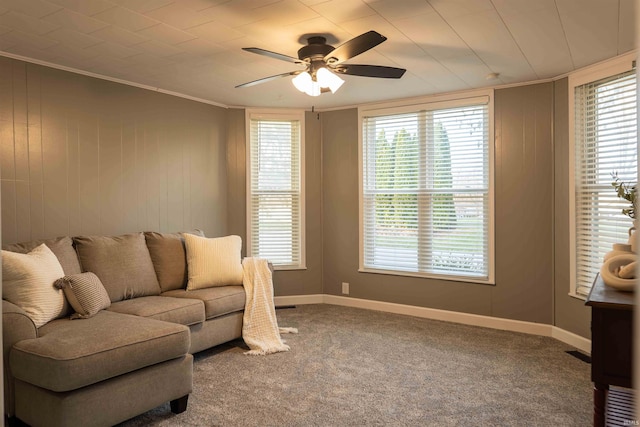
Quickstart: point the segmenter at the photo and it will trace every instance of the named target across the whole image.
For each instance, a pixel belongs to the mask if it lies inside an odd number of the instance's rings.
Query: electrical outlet
[[[349,283],[345,282],[342,282],[342,294],[348,295],[349,293]]]

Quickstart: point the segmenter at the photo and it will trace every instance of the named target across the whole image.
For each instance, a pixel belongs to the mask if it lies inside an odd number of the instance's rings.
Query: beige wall
[[[2,237],[4,243],[67,235],[94,234],[116,234],[146,230],[175,231],[202,228],[209,237],[226,233],[226,109],[106,81],[0,57],[0,138],[2,214]]]
[[[496,285],[492,293],[492,316],[544,323],[552,323],[553,267],[553,218],[552,207],[553,185],[553,83],[546,83],[499,90],[495,91],[495,145],[496,163],[495,186],[496,256]]]
[[[322,294],[322,284],[323,266],[322,257],[323,238],[322,229],[322,176],[321,135],[320,116],[316,113],[306,112],[305,117],[305,208],[306,270],[276,271],[274,275],[274,291],[276,296]],[[240,235],[245,241],[246,237],[246,166],[245,109],[231,109],[229,115],[229,135],[227,147],[228,171],[228,191],[229,197],[228,210],[229,224],[228,233]]]
[[[246,238],[246,183],[245,110],[226,109],[0,57],[0,154],[2,243],[71,234],[113,234],[143,230],[173,231],[194,228],[203,228],[208,236],[236,234]],[[588,338],[590,313],[581,300],[568,297],[568,189],[565,178],[568,161],[568,124],[567,80],[495,91],[496,286],[358,272],[358,122],[356,109],[306,114],[305,154],[306,182],[306,270],[275,272],[275,295],[341,294],[341,282],[349,282],[352,297],[552,324]]]
[[[495,150],[496,286],[358,272],[358,162],[357,113],[355,109],[322,113],[323,154],[324,293],[341,295],[341,282],[350,282],[350,297],[362,298],[549,324],[553,321],[553,231],[552,227],[553,161],[552,127],[553,109],[553,84],[548,83],[495,91]]]

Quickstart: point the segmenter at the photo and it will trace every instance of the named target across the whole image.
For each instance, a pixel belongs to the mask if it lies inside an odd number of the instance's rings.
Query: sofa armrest
[[[34,323],[21,308],[3,299],[2,304],[2,324],[3,346],[4,397],[4,410],[6,415],[14,416],[14,392],[13,377],[8,366],[9,354],[12,347],[18,342],[27,339],[32,339],[37,337],[37,329]]]
[[[2,310],[3,326],[2,330],[3,334],[3,346],[6,350],[7,347],[11,348],[15,343],[27,339],[32,339],[37,337],[37,329],[34,323],[24,310],[12,303],[6,300],[2,300]]]

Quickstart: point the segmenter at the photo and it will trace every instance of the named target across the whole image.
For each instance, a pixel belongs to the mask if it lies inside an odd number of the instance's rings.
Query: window
[[[574,166],[572,176],[574,195],[572,215],[574,222],[572,229],[572,294],[587,295],[603,261],[604,254],[612,249],[614,243],[625,243],[628,238],[628,230],[632,225],[631,219],[621,214],[626,203],[618,199],[611,184],[613,180],[612,174],[617,174],[623,181],[635,183],[637,179],[637,118],[635,69],[574,86]]]
[[[305,267],[304,246],[304,212],[303,155],[304,113],[276,114],[247,111],[248,132],[249,138],[248,161],[247,206],[248,237],[247,248],[249,256],[260,257],[270,260],[276,269],[299,269]]]
[[[489,283],[493,282],[493,214],[491,126],[489,96],[458,101],[438,102],[418,106],[362,111],[361,244],[360,267],[362,271],[368,271]]]

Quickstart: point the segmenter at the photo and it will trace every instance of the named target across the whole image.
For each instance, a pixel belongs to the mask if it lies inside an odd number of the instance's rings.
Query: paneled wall
[[[492,292],[492,316],[552,324],[553,320],[553,151],[553,83],[546,83],[499,90],[495,91],[495,137],[496,159],[495,191],[496,249],[496,285]]]
[[[65,235],[94,234],[116,234],[144,230],[173,231],[200,228],[209,236],[236,234],[246,238],[246,174],[245,111],[212,106],[136,88],[0,57],[0,114],[1,240],[6,243]],[[341,282],[350,282],[350,295],[354,297],[549,324],[589,337],[589,313],[581,301],[568,296],[568,190],[565,178],[568,161],[568,113],[566,80],[495,91],[496,217],[496,286],[358,272],[358,130],[357,109],[349,109],[306,114],[306,270],[275,272],[275,295],[341,294]]]
[[[350,296],[360,298],[405,304],[549,324],[553,323],[553,227],[552,223],[553,165],[553,84],[547,83],[495,91],[495,150],[496,286],[358,272],[358,122],[356,109],[326,112],[322,114],[323,154],[323,185],[324,293],[341,295],[341,282],[350,282]]]
[[[65,235],[105,234],[110,235],[142,230],[175,231],[202,228],[209,237],[226,233],[226,109],[11,59],[0,57],[0,141],[2,220],[2,242],[7,243]]]

